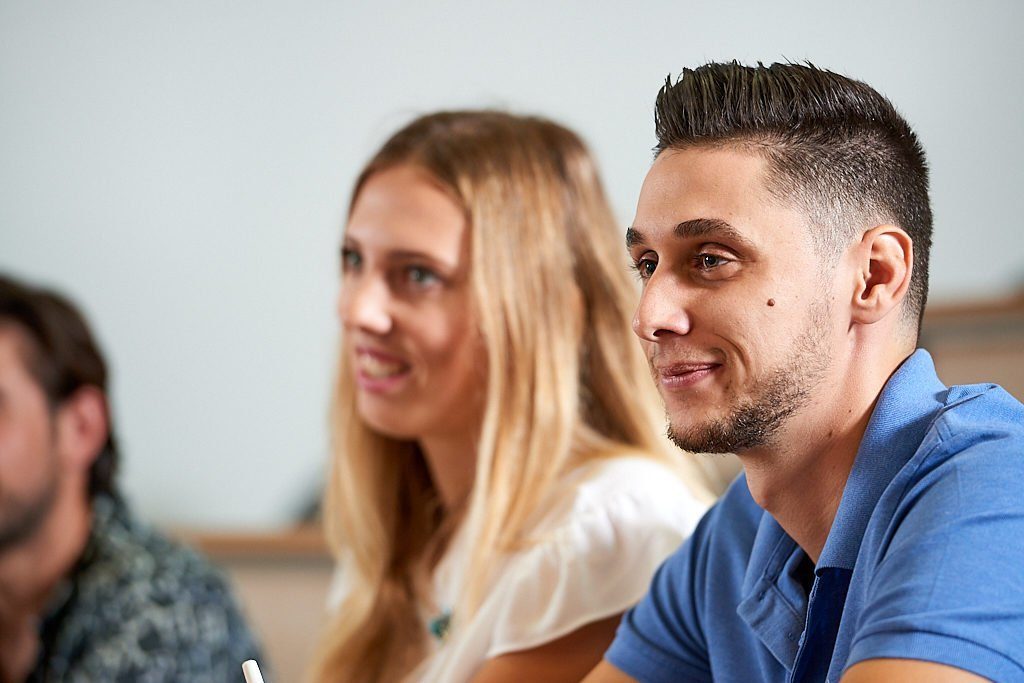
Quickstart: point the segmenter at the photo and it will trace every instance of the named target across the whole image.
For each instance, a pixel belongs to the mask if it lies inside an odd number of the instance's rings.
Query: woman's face
[[[469,238],[467,220],[460,206],[423,171],[407,165],[376,172],[364,184],[353,205],[342,248],[342,281],[338,309],[345,331],[345,352],[354,371],[358,413],[373,430],[395,438],[418,440],[435,436],[458,438],[478,430],[482,418],[486,360],[484,348],[473,319],[469,277]]]

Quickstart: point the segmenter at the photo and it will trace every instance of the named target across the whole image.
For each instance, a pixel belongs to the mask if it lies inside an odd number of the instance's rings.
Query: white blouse
[[[646,457],[626,456],[589,462],[563,477],[528,537],[540,540],[536,544],[508,555],[498,566],[493,583],[475,616],[467,622],[457,622],[443,642],[431,636],[432,652],[407,680],[428,682],[459,683],[469,680],[486,660],[507,653],[529,649],[560,638],[589,623],[624,612],[643,596],[657,567],[689,535],[707,508],[667,466]],[[424,606],[424,628],[435,630],[444,613],[459,601],[469,550],[465,534],[456,534],[434,574],[434,604],[442,607],[440,612]]]

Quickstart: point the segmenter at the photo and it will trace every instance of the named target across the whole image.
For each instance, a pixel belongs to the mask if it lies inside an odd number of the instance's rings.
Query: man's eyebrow
[[[625,234],[626,249],[630,249],[645,242],[644,238],[641,232],[633,227],[627,227]]]
[[[726,221],[715,218],[698,218],[682,222],[675,226],[673,233],[674,237],[680,239],[715,236],[722,236],[740,245],[747,247],[753,247],[753,243],[738,230]],[[631,249],[636,246],[645,244],[645,238],[642,232],[634,227],[627,227],[625,235],[626,249]]]
[[[673,229],[674,236],[678,238],[689,238],[715,236],[721,236],[745,246],[752,246],[750,240],[734,227],[724,220],[713,218],[697,218],[680,223]]]

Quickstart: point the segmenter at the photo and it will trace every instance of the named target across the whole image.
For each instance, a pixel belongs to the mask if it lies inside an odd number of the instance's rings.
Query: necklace
[[[439,642],[443,644],[447,639],[450,630],[452,613],[450,609],[443,609],[441,613],[432,619],[428,624],[428,628],[432,636]]]

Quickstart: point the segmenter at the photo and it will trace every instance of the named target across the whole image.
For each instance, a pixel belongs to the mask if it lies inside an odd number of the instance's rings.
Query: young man
[[[865,84],[806,65],[742,66],[731,62],[688,70],[661,90],[656,105],[657,153],[625,240],[644,285],[634,324],[667,407],[671,435],[681,448],[698,452],[737,452],[745,472],[703,520],[692,538],[660,568],[644,600],[624,617],[614,644],[588,681],[926,681],[1024,680],[1024,495],[1024,406],[994,385],[943,387],[925,350],[914,350],[926,296],[931,222],[925,157],[915,135],[886,99]]]
[[[176,545],[136,522],[117,493],[114,484],[116,453],[106,398],[106,365],[81,315],[63,298],[0,276],[0,679],[3,683],[65,681],[239,681],[241,661],[258,656],[256,647],[221,577],[194,553]]]

